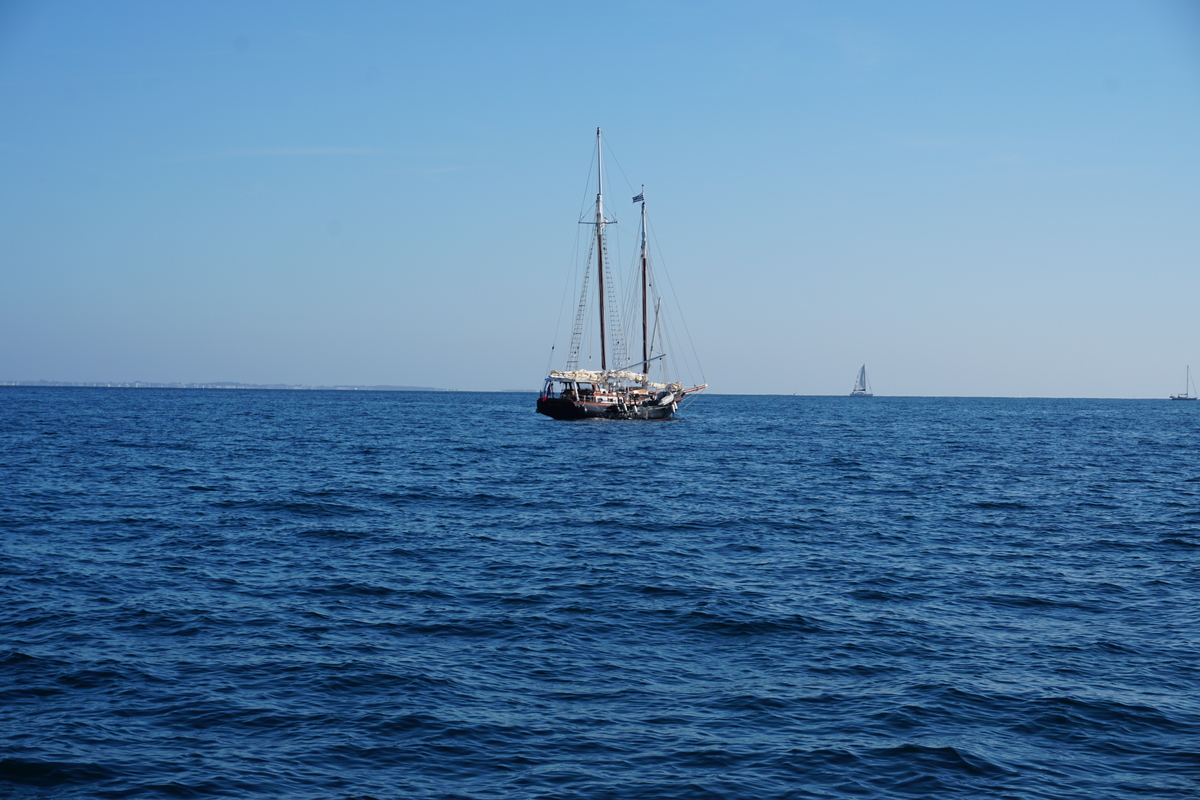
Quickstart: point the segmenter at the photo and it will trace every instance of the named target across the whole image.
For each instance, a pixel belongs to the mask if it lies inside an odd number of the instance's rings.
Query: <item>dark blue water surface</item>
[[[676,422],[556,422],[533,414],[534,394],[217,391],[11,387],[0,391],[0,797],[563,798],[1182,798],[1200,793],[1200,402],[704,396]]]

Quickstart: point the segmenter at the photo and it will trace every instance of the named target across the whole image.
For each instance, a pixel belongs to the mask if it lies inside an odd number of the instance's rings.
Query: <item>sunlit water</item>
[[[1200,794],[1200,402],[705,396],[675,422],[556,422],[533,414],[534,394],[392,393],[0,388],[0,797],[573,798],[957,797],[982,798],[1178,798]]]

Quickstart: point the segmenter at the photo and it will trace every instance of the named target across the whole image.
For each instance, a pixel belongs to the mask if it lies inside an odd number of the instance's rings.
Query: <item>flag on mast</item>
[[[632,201],[633,203],[644,202],[644,191],[638,195],[634,197]]]

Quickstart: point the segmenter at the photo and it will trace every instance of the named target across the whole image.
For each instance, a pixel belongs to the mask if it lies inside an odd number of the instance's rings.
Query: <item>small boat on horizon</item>
[[[1190,378],[1190,366],[1187,366],[1185,376],[1185,390],[1183,394],[1170,396],[1169,400],[1197,400],[1200,396],[1196,394],[1194,382]]]
[[[866,375],[865,364],[860,368],[853,390],[850,394],[851,397],[873,397]]]
[[[536,411],[559,421],[592,418],[660,420],[671,418],[684,402],[708,387],[703,381],[688,388],[668,371],[667,352],[652,354],[657,346],[677,341],[668,335],[650,265],[644,188],[632,201],[641,204],[640,249],[636,262],[635,292],[619,292],[609,261],[605,227],[617,221],[606,217],[603,198],[603,153],[600,128],[596,132],[597,190],[593,220],[581,219],[579,224],[593,226],[588,256],[582,263],[582,284],[566,362],[562,370],[550,370],[536,404]],[[598,306],[598,337],[589,340],[600,352],[600,370],[580,369],[579,358],[592,316],[589,284],[594,258],[596,281],[594,296]],[[632,361],[625,345],[631,337],[623,324],[619,301],[621,297],[631,298],[634,304],[640,303],[642,358]],[[610,351],[619,367],[609,368]],[[652,369],[659,379],[652,379]]]

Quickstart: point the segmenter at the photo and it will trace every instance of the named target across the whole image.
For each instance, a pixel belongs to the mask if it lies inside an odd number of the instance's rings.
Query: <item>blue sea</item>
[[[6,798],[1058,798],[1180,798],[1200,795],[1200,403],[1120,400],[702,396],[674,422],[554,421],[534,414],[534,394],[184,390],[13,387],[0,389],[0,794]]]

